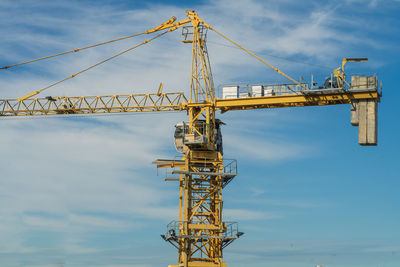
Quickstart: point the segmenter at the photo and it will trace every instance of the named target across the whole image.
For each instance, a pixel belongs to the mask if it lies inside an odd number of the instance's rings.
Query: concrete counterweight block
[[[359,100],[357,105],[358,109],[359,137],[359,145],[368,145],[373,146],[377,145],[377,104],[375,100]]]
[[[367,145],[377,145],[377,102],[374,100],[368,100],[367,105]]]
[[[358,126],[359,125],[358,114],[359,105],[358,100],[353,100],[351,104],[351,125],[356,126]]]
[[[368,145],[373,146],[377,145],[377,101],[373,99],[361,99],[357,100],[353,100],[351,104],[351,125],[359,127],[359,145]],[[351,76],[351,84],[350,91],[354,90],[367,89],[372,89],[377,88],[377,80],[375,76],[368,77],[356,76]]]

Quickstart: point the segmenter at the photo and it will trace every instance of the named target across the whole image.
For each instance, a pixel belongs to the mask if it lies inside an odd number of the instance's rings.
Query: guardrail
[[[186,238],[191,237],[190,233],[186,235],[183,233],[186,233],[188,229],[187,228],[189,224],[194,224],[197,222],[178,221],[174,220],[169,223],[166,228],[166,232],[165,236],[167,239],[170,238]],[[211,236],[204,233],[204,235],[194,235],[193,238],[223,238],[231,238],[229,239],[237,238],[239,233],[238,224],[237,222],[224,222],[225,227],[224,231],[215,236]],[[181,225],[183,228],[179,229]],[[205,230],[201,230],[205,232],[207,231]]]
[[[339,87],[338,82],[332,73],[328,74],[312,74],[308,76],[300,77],[299,82],[301,85],[293,83],[281,82],[271,82],[243,83],[221,85],[217,87],[217,97],[223,99],[240,98],[255,97],[268,96],[285,95],[300,94],[305,91],[313,90],[336,89],[343,89],[348,90],[354,88],[374,88],[378,91],[378,77],[376,73],[358,73],[346,74],[345,79],[344,87]]]

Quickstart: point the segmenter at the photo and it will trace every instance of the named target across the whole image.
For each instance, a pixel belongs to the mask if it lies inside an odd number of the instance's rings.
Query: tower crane
[[[351,104],[351,123],[359,127],[359,144],[364,145],[377,145],[376,118],[377,104],[380,100],[382,90],[378,88],[377,75],[345,75],[344,67],[347,62],[356,61],[363,61],[367,59],[344,59],[341,68],[336,69],[330,76],[329,81],[319,85],[314,78],[309,82],[299,82],[224,35],[201,19],[196,12],[187,10],[187,19],[179,21],[174,17],[156,27],[145,32],[74,50],[1,68],[5,69],[82,50],[141,35],[159,33],[156,36],[60,81],[16,99],[0,99],[0,116],[35,116],[107,113],[171,111],[186,111],[189,117],[187,122],[178,123],[175,127],[175,144],[178,151],[183,154],[180,160],[159,159],[152,162],[159,168],[170,168],[174,177],[167,177],[166,181],[179,181],[179,208],[178,219],[168,224],[166,233],[161,235],[164,240],[170,243],[178,249],[178,265],[169,266],[196,267],[223,267],[228,266],[223,260],[223,249],[242,235],[236,222],[223,222],[222,217],[223,204],[222,191],[237,174],[236,160],[227,161],[223,157],[221,127],[222,123],[215,114],[236,110],[242,110]],[[157,93],[133,94],[119,95],[34,97],[38,94],[66,80],[71,79],[84,72],[179,28],[182,28],[182,42],[192,44],[192,57],[190,87],[190,96],[185,96],[184,92],[162,93],[162,83]],[[253,86],[251,94],[241,95],[239,86],[228,86],[223,88],[222,97],[216,95],[206,43],[207,30],[213,31],[289,80],[286,84],[260,85]]]

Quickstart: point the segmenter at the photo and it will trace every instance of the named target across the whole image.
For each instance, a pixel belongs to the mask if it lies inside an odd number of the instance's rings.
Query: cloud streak
[[[163,226],[155,227],[177,217],[178,190],[176,185],[166,185],[161,182],[163,177],[156,177],[151,161],[157,158],[176,156],[172,141],[174,123],[187,119],[185,114],[170,113],[129,116],[11,120],[1,120],[0,145],[2,152],[0,186],[0,228],[2,240],[0,244],[0,265],[12,263],[16,266],[29,259],[32,253],[44,253],[38,262],[31,262],[26,266],[69,266],[54,259],[69,254],[92,257],[104,251],[112,253],[112,248],[97,248],[93,240],[116,235],[120,232],[135,232],[135,239],[146,240],[165,230]],[[184,18],[184,11],[176,6],[163,4],[124,8],[103,3],[95,6],[85,1],[0,1],[1,38],[0,43],[1,66],[143,31],[174,15]],[[221,0],[194,7],[206,21],[252,50],[329,65],[336,64],[333,55],[349,53],[360,43],[356,30],[359,20],[353,20],[351,29],[340,29],[348,24],[336,9],[326,8],[314,3],[309,10],[297,10],[297,5],[291,1],[235,1]],[[188,95],[191,51],[189,46],[177,42],[181,33],[175,32],[112,62],[46,92],[46,95],[87,95],[156,92],[159,82],[164,82],[166,91],[183,91]],[[278,130],[305,119],[285,117],[274,112],[260,115],[253,113],[251,118],[236,113],[230,117],[221,116],[228,124],[224,133],[224,142],[230,155],[270,162],[281,162],[315,156],[316,146],[292,140],[291,136],[279,134]],[[16,98],[63,78],[143,40],[142,38],[43,62],[0,72],[1,98]],[[274,80],[276,76],[238,50],[226,47],[224,40],[213,41],[216,34],[209,33],[209,47],[216,85],[242,79]],[[258,221],[285,218],[282,214],[233,207],[226,210],[225,216],[234,220]],[[137,248],[144,256],[134,254],[142,261],[132,265],[100,262],[106,266],[158,266],[148,253],[152,251],[163,253],[166,249],[158,244],[146,251],[128,243],[129,252],[123,252],[116,258],[123,259]],[[273,63],[282,63],[282,67],[296,75],[300,73],[298,66],[270,58]],[[279,200],[268,204],[294,206],[298,204]],[[375,44],[371,38],[363,38],[364,43]],[[58,239],[52,243],[44,237]],[[304,71],[311,71],[316,67],[307,67]]]

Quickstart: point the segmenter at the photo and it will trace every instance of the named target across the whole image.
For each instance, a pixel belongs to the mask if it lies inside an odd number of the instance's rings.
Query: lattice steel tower
[[[179,252],[179,266],[227,266],[223,261],[222,249],[243,234],[238,231],[237,223],[231,222],[227,223],[222,221],[222,211],[223,207],[222,190],[236,175],[236,160],[224,161],[222,147],[221,122],[215,118],[215,108],[213,104],[215,99],[215,91],[206,44],[207,28],[194,12],[187,11],[187,14],[193,26],[184,26],[182,35],[184,43],[192,43],[191,94],[188,103],[189,121],[176,125],[175,140],[178,150],[184,154],[182,160],[176,161],[167,161],[159,160],[155,162],[160,167],[174,167],[173,174],[179,174],[180,191],[179,198],[179,220],[171,222],[167,227],[167,233],[162,237],[178,248]],[[194,104],[191,108],[191,103],[210,103],[201,107]]]

